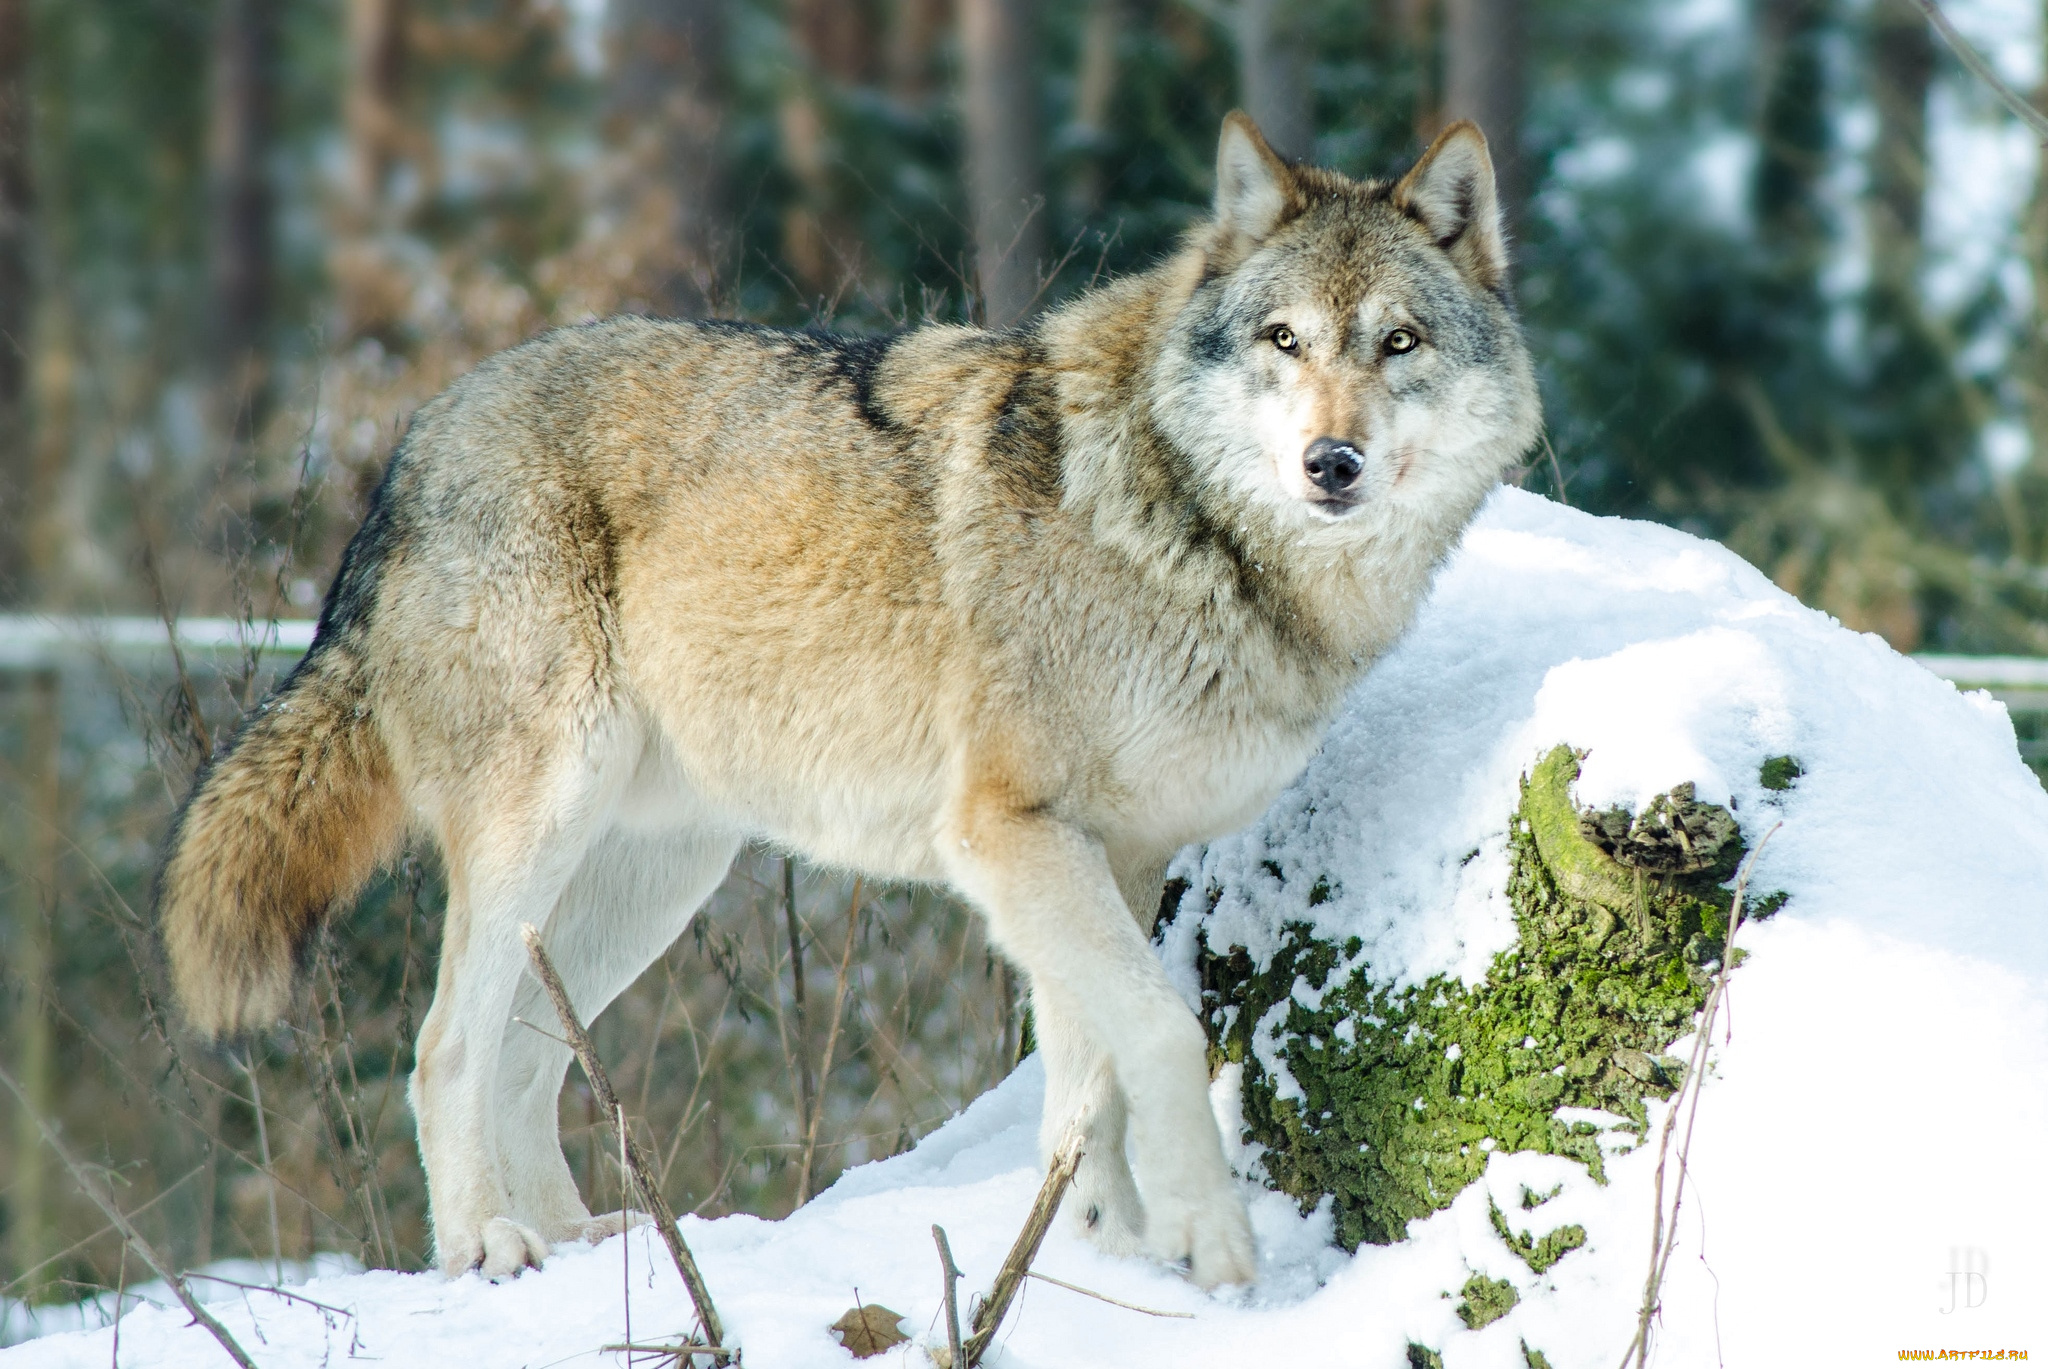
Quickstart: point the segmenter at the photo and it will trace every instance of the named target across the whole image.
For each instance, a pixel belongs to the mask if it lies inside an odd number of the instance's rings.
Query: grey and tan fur
[[[586,1211],[559,1149],[555,1117],[568,1051],[510,1018],[545,1019],[516,928],[538,923],[581,1011],[592,1017],[677,937],[743,841],[757,839],[880,878],[947,883],[983,911],[993,940],[1028,976],[1047,1068],[1046,1137],[1081,1119],[1088,1149],[1069,1209],[1104,1248],[1185,1261],[1202,1286],[1254,1278],[1253,1241],[1207,1099],[1203,1033],[1147,945],[1165,864],[1177,849],[1247,823],[1303,765],[1358,675],[1404,630],[1439,561],[1539,423],[1531,371],[1509,303],[1490,161],[1477,129],[1456,125],[1394,186],[1281,163],[1242,114],[1223,125],[1214,218],[1157,268],[1087,294],[1018,333],[932,326],[883,340],[628,318],[553,332],[489,360],[418,413],[343,561],[310,653],[194,788],[173,830],[158,900],[174,981],[194,1027],[216,1037],[264,1026],[286,1011],[296,965],[322,920],[413,832],[438,844],[450,884],[443,954],[412,1085],[440,1264],[501,1275],[542,1259],[551,1244],[612,1229]]]

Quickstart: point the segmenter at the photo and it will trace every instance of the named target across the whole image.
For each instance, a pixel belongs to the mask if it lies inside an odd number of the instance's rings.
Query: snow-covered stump
[[[1576,1159],[1604,1183],[1603,1149],[1646,1127],[1645,1097],[1666,1098],[1681,1081],[1684,1066],[1664,1050],[1690,1029],[1724,949],[1734,872],[1746,848],[1728,809],[1696,800],[1688,783],[1655,797],[1636,815],[1622,808],[1582,811],[1571,798],[1581,756],[1559,744],[1525,778],[1508,830],[1508,894],[1518,935],[1474,985],[1441,973],[1403,984],[1376,968],[1358,937],[1325,941],[1306,920],[1286,923],[1262,966],[1242,944],[1214,943],[1201,922],[1227,891],[1169,889],[1168,911],[1194,919],[1194,957],[1213,1065],[1240,1065],[1246,1139],[1258,1144],[1265,1179],[1309,1209],[1333,1199],[1337,1238],[1346,1248],[1399,1241],[1411,1221],[1446,1207],[1482,1173],[1492,1150],[1533,1151]],[[1585,1237],[1572,1226],[1537,1242],[1503,1235],[1535,1272],[1542,1273]],[[1766,788],[1784,789],[1798,770],[1791,758],[1774,758],[1761,779]],[[1343,894],[1319,871],[1306,899],[1315,908]]]

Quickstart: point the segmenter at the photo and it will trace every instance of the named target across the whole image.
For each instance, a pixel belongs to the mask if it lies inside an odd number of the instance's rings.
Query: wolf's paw
[[[1153,1255],[1172,1264],[1185,1263],[1190,1279],[1205,1290],[1228,1284],[1250,1284],[1256,1279],[1256,1254],[1248,1216],[1239,1195],[1227,1186],[1203,1201],[1150,1203],[1146,1215],[1146,1245]]]
[[[489,1220],[481,1230],[478,1244],[480,1248],[470,1266],[491,1280],[514,1276],[530,1266],[539,1267],[548,1252],[548,1244],[532,1229],[509,1219],[500,1217]]]
[[[620,1233],[652,1222],[652,1216],[642,1212],[613,1211],[583,1219],[570,1225],[567,1231],[558,1237],[556,1244],[581,1241],[594,1245]]]
[[[1145,1210],[1126,1164],[1098,1164],[1093,1156],[1085,1154],[1063,1207],[1070,1228],[1094,1243],[1103,1252],[1117,1257],[1139,1254],[1144,1249]]]

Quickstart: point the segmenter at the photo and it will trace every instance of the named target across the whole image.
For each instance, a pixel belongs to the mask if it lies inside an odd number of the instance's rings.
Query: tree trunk
[[[1438,56],[1438,5],[1435,0],[1393,0],[1394,16],[1400,38],[1401,52],[1414,80],[1414,98],[1411,121],[1416,141],[1423,146],[1430,144],[1441,129],[1443,121],[1437,76]]]
[[[1071,143],[1080,154],[1070,193],[1070,205],[1077,219],[1087,220],[1100,210],[1107,188],[1107,172],[1102,161],[1110,143],[1109,127],[1117,73],[1118,51],[1125,20],[1123,0],[1089,0],[1083,22],[1071,127]]]
[[[784,214],[783,255],[798,282],[813,293],[836,293],[860,274],[860,239],[834,204],[824,88],[864,85],[873,82],[877,60],[875,27],[866,5],[845,0],[793,0],[789,9],[790,41],[800,66],[779,111],[784,158],[799,187],[799,198]]]
[[[1004,329],[1021,322],[1036,304],[1046,243],[1033,13],[1029,0],[960,0],[960,31],[965,82],[963,98],[967,138],[966,176],[974,231],[976,276],[986,325]]]
[[[891,96],[908,105],[920,105],[934,93],[938,65],[937,56],[949,17],[948,0],[896,0],[891,9],[887,55],[887,79]]]
[[[349,192],[355,209],[366,219],[373,219],[383,200],[386,179],[402,145],[406,0],[347,0],[348,67],[343,108],[349,163]]]
[[[1522,222],[1527,189],[1521,149],[1521,128],[1525,103],[1527,27],[1524,0],[1445,0],[1445,61],[1443,122],[1470,119],[1486,134],[1496,174],[1498,199],[1505,223],[1512,235]]]
[[[1757,21],[1762,101],[1755,200],[1759,229],[1782,274],[1809,283],[1825,248],[1825,230],[1817,195],[1818,182],[1825,169],[1828,141],[1824,43],[1829,23],[1826,0],[1759,0]]]
[[[640,189],[662,201],[657,210],[666,220],[666,261],[660,269],[653,303],[662,313],[696,317],[715,311],[726,244],[727,196],[720,139],[724,108],[723,62],[725,19],[723,0],[616,0],[612,6],[617,76],[614,117],[628,135],[647,135],[648,182]]]
[[[34,454],[28,419],[29,338],[31,330],[31,230],[33,209],[29,72],[29,0],[0,0],[0,605],[23,602],[28,596],[29,501],[34,482]]]
[[[1869,80],[1879,119],[1877,142],[1871,157],[1869,209],[1874,276],[1886,287],[1911,292],[1919,265],[1926,162],[1926,107],[1935,64],[1934,42],[1925,17],[1907,0],[1876,0],[1871,14]]]
[[[276,0],[221,0],[215,22],[208,166],[212,299],[212,357],[221,400],[230,417],[228,429],[244,440],[259,420],[264,386],[263,332],[268,317],[272,246],[272,202],[266,164],[271,138],[277,11]]]
[[[1314,127],[1310,68],[1299,31],[1299,4],[1289,0],[1237,0],[1236,17],[1240,100],[1244,109],[1259,126],[1270,145],[1284,157],[1298,160],[1308,158],[1313,149]]]
[[[392,336],[406,317],[410,284],[407,274],[376,244],[377,231],[389,227],[386,197],[391,173],[404,149],[405,28],[407,0],[346,0],[347,66],[344,79],[343,126],[347,167],[344,192],[332,228],[329,265],[338,306],[343,344],[359,337]]]
[[[2048,148],[2039,152],[2030,202],[2022,226],[2022,244],[2032,286],[2032,311],[2014,370],[2020,379],[2031,449],[2029,460],[2032,474],[2048,468]],[[2046,549],[2032,527],[2032,510],[2018,498],[2014,481],[2000,482],[2007,519],[2010,553],[2024,561],[2035,561]],[[2044,78],[2032,93],[2032,102],[2039,109],[2048,98],[2048,66],[2044,66]],[[2048,25],[2044,25],[2042,58],[2048,62]]]

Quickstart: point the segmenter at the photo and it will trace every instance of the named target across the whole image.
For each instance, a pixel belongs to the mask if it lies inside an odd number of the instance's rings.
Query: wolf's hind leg
[[[456,811],[441,838],[448,865],[449,899],[434,1000],[420,1032],[410,1094],[418,1124],[420,1151],[427,1177],[437,1261],[450,1276],[477,1268],[490,1277],[502,1277],[543,1259],[548,1247],[539,1234],[515,1218],[499,1155],[499,1063],[505,1029],[528,962],[519,926],[544,922],[582,859],[591,828],[610,800],[602,776],[586,754],[576,754],[544,767],[532,764],[516,783],[476,785],[475,795],[496,793],[495,803],[472,796]]]
[[[647,835],[614,830],[593,842],[543,928],[543,940],[579,1016],[587,1026],[673,943],[724,876],[738,847],[738,838],[699,829]],[[553,1037],[559,1033],[554,1011],[539,983],[528,974],[517,991],[499,1065],[499,1155],[514,1215],[550,1243],[600,1238],[621,1229],[617,1214],[593,1218],[580,1196],[560,1145],[557,1106],[572,1052]]]
[[[1079,1124],[1083,1154],[1062,1212],[1072,1227],[1112,1255],[1134,1255],[1143,1249],[1144,1211],[1125,1153],[1127,1106],[1110,1055],[1089,1037],[1080,1017],[1052,985],[1032,992],[1033,1024],[1046,1073],[1046,1092],[1040,1132],[1041,1155],[1047,1165],[1069,1126]]]

